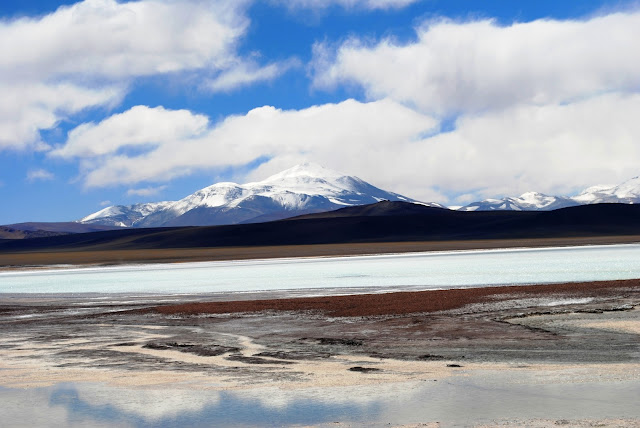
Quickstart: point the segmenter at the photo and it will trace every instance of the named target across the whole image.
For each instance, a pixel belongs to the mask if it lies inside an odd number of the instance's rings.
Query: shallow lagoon
[[[341,257],[185,263],[25,271],[0,272],[0,293],[203,293],[355,287],[376,287],[382,290],[389,288],[418,287],[422,289],[567,282],[640,278],[640,244],[626,245],[592,246],[557,248],[468,251]]]

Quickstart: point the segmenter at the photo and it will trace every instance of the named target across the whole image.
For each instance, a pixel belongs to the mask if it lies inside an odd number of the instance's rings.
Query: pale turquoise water
[[[557,248],[473,251],[346,257],[258,260],[226,262],[214,262],[65,269],[0,273],[0,293],[125,293],[129,292],[152,293],[198,293],[354,287],[378,287],[382,289],[400,287],[444,288],[495,285],[526,284],[640,278],[640,244],[596,246]]]

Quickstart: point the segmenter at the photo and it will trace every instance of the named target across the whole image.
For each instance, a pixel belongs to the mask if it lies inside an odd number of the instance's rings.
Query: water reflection
[[[256,426],[316,425],[336,421],[345,422],[371,420],[379,413],[380,406],[377,402],[353,403],[346,401],[330,402],[308,398],[295,399],[282,406],[277,400],[276,405],[260,399],[230,392],[202,391],[129,389],[92,384],[62,384],[54,387],[23,390],[0,388],[0,396],[3,421],[10,426],[47,426],[70,427],[89,426],[118,427],[167,427],[218,426],[233,427]]]
[[[469,424],[511,418],[529,419],[640,418],[640,408],[636,405],[640,393],[640,381],[565,383],[536,384],[531,375],[519,376],[517,380],[499,372],[484,376],[456,377],[438,381],[389,384],[365,387],[315,388],[300,390],[282,390],[275,388],[264,388],[245,391],[220,391],[169,389],[128,389],[96,384],[60,384],[49,388],[15,389],[0,388],[0,409],[7,426],[92,426],[115,427],[256,426],[331,425],[338,421],[349,426],[381,426],[439,421],[445,426],[465,426]]]

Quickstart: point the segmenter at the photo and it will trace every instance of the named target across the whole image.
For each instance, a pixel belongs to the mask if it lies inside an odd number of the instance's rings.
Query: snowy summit
[[[305,214],[334,210],[345,206],[362,205],[378,202],[384,200],[417,202],[407,197],[380,189],[356,177],[343,174],[313,163],[303,163],[269,177],[263,181],[241,184],[228,182],[218,183],[202,189],[178,201],[163,202],[125,206],[112,206],[79,220],[84,223],[130,227],[190,226],[215,225],[260,222],[280,219]],[[441,207],[438,203],[429,205]]]
[[[619,185],[614,186],[606,185],[595,185],[584,190],[579,194],[573,197],[561,196],[551,196],[536,192],[527,192],[518,197],[506,197],[502,199],[486,199],[482,201],[472,203],[459,209],[463,211],[513,210],[520,211],[546,211],[574,206],[603,203],[616,203],[635,204],[640,203],[640,177],[635,177]]]

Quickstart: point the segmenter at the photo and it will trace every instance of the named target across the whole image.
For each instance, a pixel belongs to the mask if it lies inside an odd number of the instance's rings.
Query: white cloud
[[[99,203],[100,206],[104,207],[112,205],[112,202],[109,200],[104,200]]]
[[[231,116],[202,133],[200,127],[194,127],[192,136],[166,132],[176,137],[156,141],[146,152],[135,155],[122,153],[121,149],[131,144],[131,138],[122,138],[120,127],[129,128],[133,110],[110,118],[97,125],[91,125],[91,138],[74,139],[70,136],[82,134],[84,125],[70,133],[69,144],[58,151],[81,159],[83,179],[87,187],[98,187],[145,182],[165,182],[175,177],[187,175],[196,170],[242,166],[263,156],[273,159],[259,171],[290,166],[294,162],[310,159],[344,171],[365,172],[369,166],[375,165],[376,175],[385,176],[384,170],[379,161],[392,163],[394,151],[413,144],[426,133],[434,132],[438,125],[435,120],[389,100],[366,103],[348,100],[337,104],[327,104],[300,110],[285,111],[268,106],[257,108],[241,116]],[[95,140],[110,142],[108,151],[94,151],[91,146]],[[143,142],[145,135],[153,136],[148,123],[135,138]],[[180,127],[181,122],[156,114],[158,120]],[[163,111],[169,115],[182,113],[174,111]],[[198,116],[193,115],[184,121],[189,122]]]
[[[114,153],[123,148],[138,146],[153,148],[165,143],[196,137],[206,131],[208,126],[208,117],[201,115],[196,115],[186,110],[167,110],[162,107],[151,108],[146,106],[136,106],[125,112],[113,115],[99,123],[85,123],[70,131],[65,145],[57,148],[50,153],[53,156],[68,158],[77,157],[96,157]]]
[[[166,184],[161,186],[153,187],[149,187],[137,189],[129,189],[127,192],[127,196],[140,196],[144,197],[155,196],[163,191],[167,188]]]
[[[246,32],[248,20],[243,16],[247,1],[147,0],[131,2],[118,2],[114,0],[86,0],[70,6],[61,7],[53,13],[35,18],[23,18],[0,21],[0,92],[0,149],[22,149],[43,148],[44,144],[40,139],[40,130],[53,128],[61,121],[85,109],[99,107],[112,107],[120,101],[135,77],[181,72],[217,73],[241,62],[235,51],[238,41]]]
[[[269,64],[265,66],[260,66],[254,62],[246,61],[241,62],[235,67],[229,69],[221,73],[213,79],[207,80],[204,84],[205,87],[215,92],[221,92],[228,91],[257,82],[273,80],[288,71],[289,69],[300,66],[300,62],[296,60],[291,60],[283,62]]]
[[[425,112],[443,116],[505,108],[521,103],[543,105],[573,101],[607,92],[636,91],[640,88],[640,56],[636,54],[640,31],[640,12],[613,14],[581,21],[561,21],[545,20],[502,26],[491,20],[466,22],[430,21],[417,29],[417,41],[401,44],[392,39],[385,39],[373,45],[358,39],[352,39],[334,50],[324,45],[317,45],[314,85],[326,88],[345,83],[361,86],[370,99],[390,98],[416,106]]]
[[[54,179],[55,178],[54,174],[44,169],[36,169],[28,171],[27,176],[27,180],[31,182],[40,180],[41,181],[49,181]]]
[[[21,149],[28,148],[41,150],[46,148],[46,144],[40,140],[40,130],[52,128],[63,118],[89,107],[113,105],[121,99],[123,92],[119,87],[104,87],[96,89],[92,89],[65,83],[50,84],[36,83],[14,83],[2,82],[0,86],[0,135],[0,149]]]
[[[48,78],[53,75],[59,76],[83,74],[93,77],[116,78],[149,75],[206,67],[220,68],[235,56],[234,45],[246,30],[247,22],[237,11],[244,2],[199,1],[149,0],[120,3],[113,0],[86,0],[67,7],[62,7],[48,15],[34,19],[26,18],[0,23],[0,50],[4,53],[0,59],[0,76],[14,80]]]
[[[502,195],[516,195],[532,190],[552,194],[571,194],[586,186],[601,183],[618,183],[637,175],[640,162],[640,123],[637,119],[640,108],[640,95],[608,94],[570,104],[559,104],[540,106],[522,105],[503,110],[459,118],[454,131],[436,135],[416,143],[410,148],[401,147],[392,154],[388,153],[401,168],[395,168],[392,190],[424,199],[435,192],[460,196],[457,201],[461,203]]]

